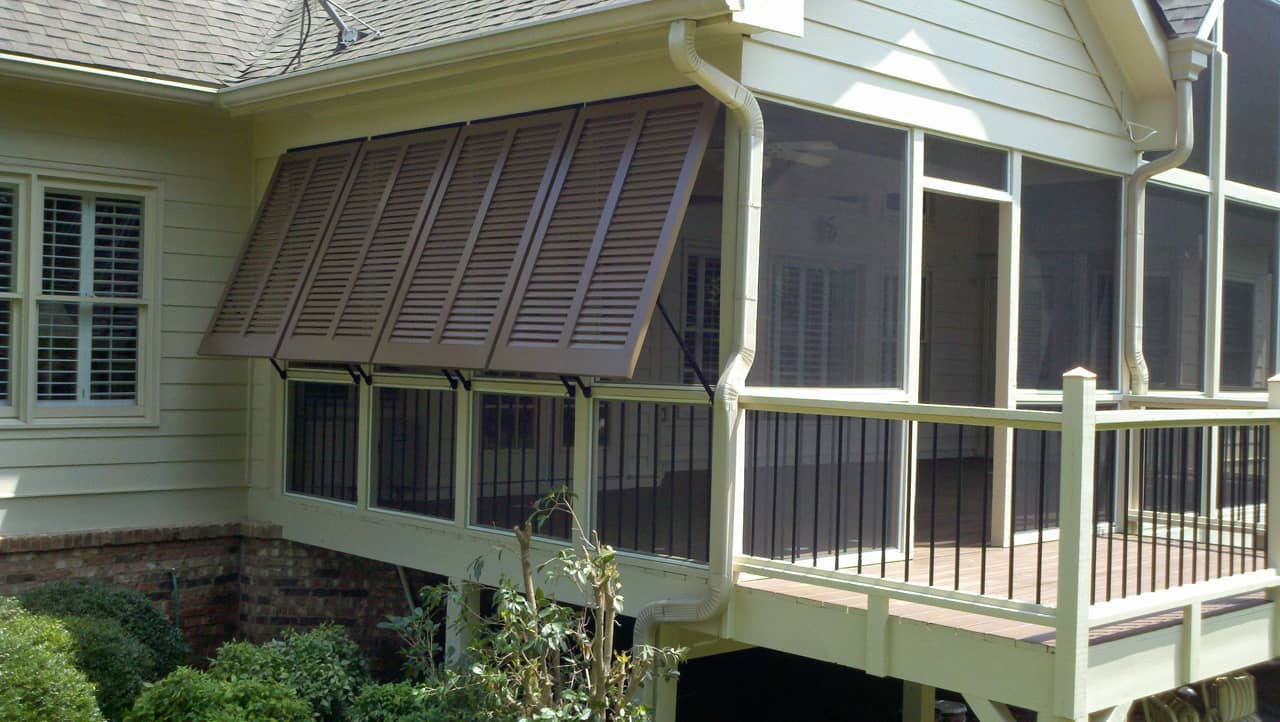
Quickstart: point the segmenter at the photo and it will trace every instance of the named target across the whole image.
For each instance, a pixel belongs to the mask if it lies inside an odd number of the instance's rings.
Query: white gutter
[[[719,69],[708,64],[696,53],[695,22],[690,19],[672,22],[668,37],[668,52],[675,68],[723,103],[737,117],[740,136],[740,161],[738,165],[738,204],[735,293],[738,321],[733,330],[732,352],[715,390],[714,449],[731,451],[711,467],[718,478],[711,483],[726,514],[722,524],[712,524],[724,534],[712,548],[719,554],[709,561],[714,575],[710,592],[702,599],[654,601],[638,613],[634,630],[635,645],[653,645],[658,624],[702,622],[719,616],[727,606],[734,586],[734,559],[736,548],[737,479],[744,463],[742,418],[737,404],[755,355],[761,198],[764,140],[764,121],[759,105],[751,91]]]
[[[149,97],[179,102],[212,106],[216,103],[219,89],[215,87],[151,77],[124,72],[7,53],[0,53],[0,76],[11,77],[110,92]]]
[[[1174,149],[1168,154],[1141,166],[1130,176],[1126,190],[1125,217],[1125,261],[1127,288],[1124,318],[1124,358],[1128,370],[1130,395],[1146,395],[1149,391],[1150,374],[1143,347],[1145,252],[1145,206],[1148,180],[1161,173],[1178,167],[1188,158],[1194,147],[1194,125],[1192,83],[1206,66],[1213,44],[1193,37],[1169,41],[1170,67],[1176,90],[1176,132]]]

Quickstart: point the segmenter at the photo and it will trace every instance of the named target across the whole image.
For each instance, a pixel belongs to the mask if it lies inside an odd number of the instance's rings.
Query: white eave
[[[215,87],[47,59],[0,53],[0,76],[12,77],[220,108],[239,115],[266,106],[350,93],[358,85],[381,79],[387,84],[398,83],[397,76],[408,76],[445,67],[459,68],[486,59],[514,53],[531,53],[569,43],[580,43],[664,25],[678,19],[724,22],[737,32],[748,33],[766,30],[793,33],[802,26],[803,3],[795,0],[636,0],[604,10],[583,12],[504,27],[365,58],[357,58],[275,77],[260,78],[228,87]]]

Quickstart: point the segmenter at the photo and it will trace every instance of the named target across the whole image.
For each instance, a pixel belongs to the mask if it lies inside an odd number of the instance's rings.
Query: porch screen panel
[[[421,241],[409,265],[409,274],[392,306],[391,319],[373,359],[379,363],[422,365],[455,368],[483,368],[549,189],[573,120],[573,110],[563,110],[470,125],[463,132],[447,172],[443,192],[434,204]]]
[[[716,104],[702,91],[683,92],[589,106],[580,115],[555,184],[490,363],[493,369],[622,377],[631,377],[715,118]]]
[[[208,355],[268,357],[274,355],[284,332],[292,306],[313,261],[319,242],[327,229],[338,198],[348,178],[350,169],[363,141],[353,141],[286,153],[279,161],[252,228],[199,352]]]
[[[389,303],[398,285],[458,132],[454,127],[377,139],[365,143],[356,162],[353,177],[340,201],[333,223],[320,248],[287,333],[277,355],[288,360],[318,360],[357,363],[370,362],[387,313]]]

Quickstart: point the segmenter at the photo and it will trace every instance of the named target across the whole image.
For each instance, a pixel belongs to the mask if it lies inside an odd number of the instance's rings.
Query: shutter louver
[[[718,108],[710,96],[700,91],[684,91],[653,97],[587,106],[580,115],[537,232],[489,366],[493,369],[622,377],[632,374]]]
[[[374,359],[376,363],[459,368],[482,368],[487,359],[546,198],[573,121],[573,110],[562,110],[470,125],[462,131],[438,195],[400,288]]]
[[[426,132],[376,139],[366,143],[356,161],[353,178],[339,204],[330,233],[325,239],[299,299],[298,307],[277,355],[283,359],[356,363],[370,362],[392,300],[459,130],[454,127]]]
[[[355,157],[363,141],[348,142],[291,152],[281,156],[249,237],[199,350],[200,354],[269,357],[275,354],[296,298],[310,268],[321,239],[327,229],[338,197],[346,184]]]

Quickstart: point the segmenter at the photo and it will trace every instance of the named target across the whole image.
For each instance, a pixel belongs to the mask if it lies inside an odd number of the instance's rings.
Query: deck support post
[[[1087,717],[1085,680],[1088,668],[1088,651],[1091,562],[1091,541],[1093,536],[1095,423],[1096,409],[1096,375],[1082,368],[1076,368],[1063,375],[1063,410],[1061,440],[1060,535],[1053,691],[1053,711],[1059,718],[1074,720]]]
[[[469,580],[457,578],[450,578],[448,583],[462,594],[451,595],[446,604],[445,656],[446,665],[457,667],[465,663],[468,649],[473,640],[471,623],[481,614],[481,586]]]
[[[1088,717],[1089,722],[1127,722],[1130,710],[1133,702],[1129,702],[1112,707],[1101,711],[1095,712]]]
[[[903,711],[902,718],[903,722],[932,722],[935,718],[935,687],[908,681],[903,681]]]
[[[1280,568],[1280,424],[1272,423],[1268,425],[1267,488],[1266,521],[1266,562],[1268,567],[1272,569]],[[1280,588],[1272,587],[1266,592],[1273,606],[1273,615],[1271,657],[1280,656]],[[1268,409],[1280,409],[1280,373],[1268,379]]]
[[[969,708],[977,717],[980,722],[1017,722],[1007,705],[980,697],[964,694],[964,699]]]

